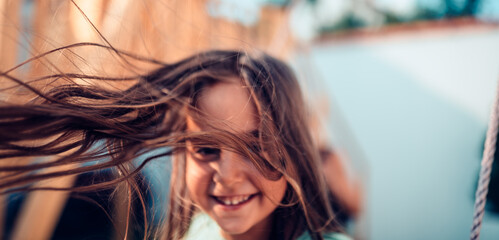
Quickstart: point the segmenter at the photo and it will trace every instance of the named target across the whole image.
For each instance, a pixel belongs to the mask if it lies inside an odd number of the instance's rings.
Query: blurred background
[[[290,63],[296,71],[308,98],[312,117],[311,124],[317,140],[323,148],[328,149],[335,167],[329,174],[332,182],[343,182],[337,201],[344,214],[344,223],[349,233],[359,239],[468,239],[472,222],[474,197],[489,115],[499,77],[499,1],[491,0],[260,0],[248,1],[226,0],[74,0],[0,0],[0,70],[27,80],[53,72],[82,72],[117,77],[153,69],[158,65],[136,60],[126,64],[112,51],[96,47],[82,46],[58,51],[22,64],[32,57],[59,47],[81,42],[95,42],[143,56],[169,62],[178,60],[196,52],[213,48],[224,49],[263,50]],[[26,196],[1,198],[4,239],[64,239],[61,226],[71,197],[64,193],[35,193]],[[499,197],[498,170],[494,168],[481,239],[499,239]],[[166,160],[153,163],[144,172],[153,189],[155,201],[163,201],[167,187]],[[75,177],[51,182],[62,186],[77,184],[79,179]],[[6,86],[11,83],[0,77],[0,85]],[[40,216],[44,221],[28,216]],[[115,88],[122,83],[112,83]],[[43,85],[54,83],[38,82]]]

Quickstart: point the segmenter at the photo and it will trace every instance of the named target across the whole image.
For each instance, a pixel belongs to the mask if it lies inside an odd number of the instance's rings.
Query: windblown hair
[[[124,181],[137,191],[136,177],[145,164],[158,158],[171,155],[174,162],[171,180],[169,205],[163,228],[153,232],[154,238],[181,239],[187,231],[192,217],[197,210],[190,201],[185,184],[185,140],[204,146],[222,146],[248,157],[267,178],[276,180],[283,176],[288,183],[285,196],[273,217],[272,239],[295,239],[305,231],[309,232],[313,239],[322,239],[321,232],[338,231],[328,199],[328,192],[320,167],[320,156],[310,134],[304,101],[297,80],[287,65],[276,59],[262,53],[252,55],[241,51],[207,51],[190,57],[173,64],[165,64],[157,70],[147,75],[138,77],[136,83],[124,91],[112,90],[90,85],[72,84],[61,85],[43,92],[5,73],[0,74],[37,94],[37,98],[25,104],[0,103],[0,159],[9,163],[0,165],[0,190],[5,194],[16,191],[41,190],[55,190],[49,187],[41,188],[33,184],[39,181],[60,176],[72,175],[104,169],[114,169],[118,174],[114,180],[60,190],[81,191],[92,191],[110,187]],[[259,114],[258,134],[240,136],[217,127],[210,131],[191,133],[185,131],[187,114],[194,112],[201,113],[188,115],[202,118],[203,114],[196,106],[197,96],[208,86],[228,79],[240,79],[243,86],[247,88]],[[133,159],[158,148],[168,149],[165,153],[150,156],[140,165],[135,165]],[[49,159],[30,163],[13,161],[21,157],[36,157],[53,156]],[[49,170],[64,165],[72,166],[70,170]],[[81,77],[62,74],[57,76],[62,78]]]

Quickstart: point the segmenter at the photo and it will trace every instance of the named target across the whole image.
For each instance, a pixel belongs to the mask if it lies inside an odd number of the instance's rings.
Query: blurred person
[[[323,170],[331,195],[330,200],[337,220],[340,225],[344,227],[347,225],[348,221],[356,218],[362,212],[362,189],[357,179],[352,179],[348,176],[346,167],[343,162],[338,153],[328,148],[322,147],[320,151],[321,158],[323,162]]]

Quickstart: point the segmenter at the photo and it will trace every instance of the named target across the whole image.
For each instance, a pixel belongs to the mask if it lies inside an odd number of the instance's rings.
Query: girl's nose
[[[213,162],[215,171],[213,178],[214,183],[219,183],[226,186],[230,186],[242,181],[244,178],[244,171],[245,167],[244,158],[240,155],[236,153],[228,151],[222,150],[220,154],[219,160]]]

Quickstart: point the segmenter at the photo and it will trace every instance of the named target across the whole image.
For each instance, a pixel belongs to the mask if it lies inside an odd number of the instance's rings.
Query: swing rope
[[[480,172],[478,186],[476,191],[475,200],[473,222],[470,239],[473,240],[478,240],[480,233],[486,200],[492,167],[496,150],[496,146],[498,130],[499,126],[499,86],[498,84],[492,111],[489,122],[489,126],[487,132]]]

